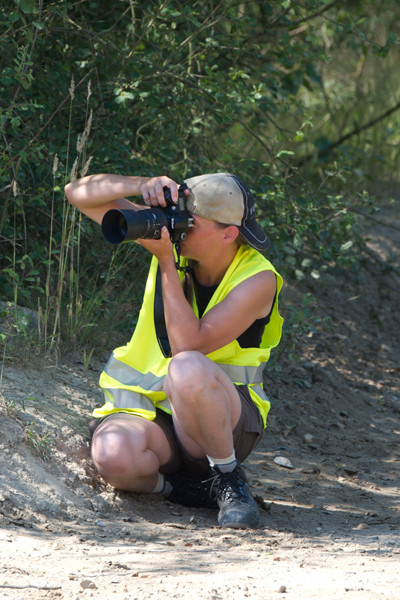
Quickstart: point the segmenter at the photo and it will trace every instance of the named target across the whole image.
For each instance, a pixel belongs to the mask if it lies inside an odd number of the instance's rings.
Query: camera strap
[[[189,261],[189,264],[185,267],[180,266],[180,244],[176,242],[175,249],[177,258],[176,265],[177,270],[184,273],[183,282],[183,289],[185,297],[188,302],[192,307],[193,299],[193,280],[194,270],[193,261]]]
[[[177,259],[175,263],[176,267],[177,270],[185,273],[186,274],[192,271],[194,267],[189,266],[183,267],[180,264],[180,259],[181,247],[179,242],[178,242],[174,244]]]

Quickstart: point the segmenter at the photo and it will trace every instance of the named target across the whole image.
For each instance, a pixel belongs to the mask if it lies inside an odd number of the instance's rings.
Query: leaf
[[[344,252],[350,249],[353,245],[353,241],[351,240],[348,241],[340,246],[340,250],[343,252]]]
[[[29,14],[33,12],[35,7],[35,0],[19,0],[19,6],[22,12],[26,14]]]
[[[281,150],[276,156],[276,158],[280,158],[281,156],[288,155],[288,156],[296,154],[292,151],[285,150]]]

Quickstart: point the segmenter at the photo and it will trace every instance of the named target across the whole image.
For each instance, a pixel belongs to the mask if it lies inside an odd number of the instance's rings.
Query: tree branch
[[[299,26],[299,25],[315,18],[319,16],[328,10],[331,9],[334,5],[338,4],[338,0],[333,0],[333,1],[325,5],[321,8],[315,12],[303,18],[296,21],[292,21],[287,23],[277,23],[279,22],[274,23],[274,27],[279,28],[290,28]]]
[[[242,127],[248,131],[264,148],[268,153],[271,158],[273,158],[273,154],[271,150],[265,142],[261,139],[259,135],[250,128],[242,119],[238,118],[236,119],[242,126]]]
[[[341,145],[353,136],[358,134],[374,126],[381,121],[396,111],[400,108],[400,101],[397,104],[380,115],[371,120],[363,125],[354,127],[351,131],[337,139],[336,141],[329,144],[318,152],[317,157],[321,158],[331,153],[333,149],[334,149]],[[313,158],[314,154],[310,153],[297,163],[297,166],[301,166],[303,165]]]
[[[353,207],[352,211],[358,214],[364,218],[373,222],[381,226],[390,228],[395,230],[400,231],[400,226],[392,222],[386,222],[371,215],[369,215],[364,212]]]

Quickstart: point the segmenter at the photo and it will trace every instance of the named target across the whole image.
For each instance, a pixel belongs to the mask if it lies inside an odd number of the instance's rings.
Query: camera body
[[[169,232],[172,243],[176,244],[186,239],[186,233],[193,225],[193,219],[186,208],[186,196],[184,192],[187,188],[187,184],[183,184],[179,187],[178,200],[177,204],[172,201],[169,188],[164,187],[164,195],[166,202],[166,207],[159,206],[136,211],[113,209],[106,212],[102,221],[102,232],[107,241],[113,244],[135,240],[139,238],[146,239],[160,239],[162,227],[166,226]]]

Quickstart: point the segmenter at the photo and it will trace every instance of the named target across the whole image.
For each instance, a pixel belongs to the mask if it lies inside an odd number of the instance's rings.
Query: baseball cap
[[[237,226],[245,241],[256,250],[264,250],[269,247],[270,241],[265,233],[257,223],[255,212],[255,200],[246,184],[236,176],[229,173],[216,173],[197,176],[184,180],[190,192],[186,204],[188,211],[196,215],[222,223]]]

